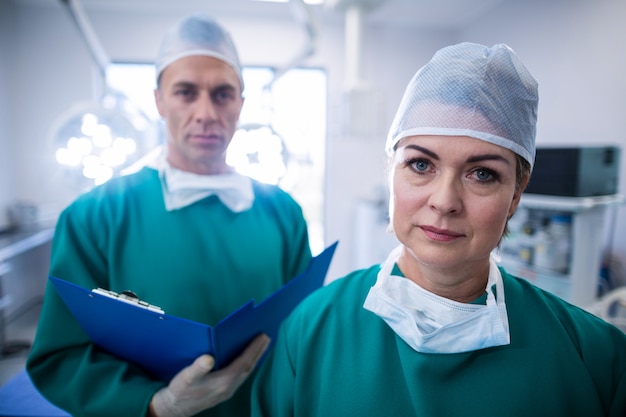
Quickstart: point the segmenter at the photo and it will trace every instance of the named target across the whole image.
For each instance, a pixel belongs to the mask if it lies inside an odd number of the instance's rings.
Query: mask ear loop
[[[382,267],[378,274],[378,278],[375,285],[377,286],[388,277],[391,276],[392,271],[395,264],[399,258],[401,254],[402,250],[402,245],[400,244],[393,249],[389,254]]]
[[[489,260],[490,264],[489,275],[486,288],[487,296],[486,304],[499,305],[505,305],[505,298],[503,286],[503,280],[499,269],[498,269],[494,254],[492,253]],[[495,293],[493,289],[495,285]]]
[[[500,319],[500,323],[502,327],[503,334],[502,335],[503,339],[501,340],[502,344],[510,344],[510,334],[507,311],[506,307],[502,276],[493,258],[490,258],[490,268],[487,293],[488,294],[486,302],[488,308],[494,310],[494,312]],[[491,283],[492,277],[495,282]],[[493,290],[495,284],[495,294]]]

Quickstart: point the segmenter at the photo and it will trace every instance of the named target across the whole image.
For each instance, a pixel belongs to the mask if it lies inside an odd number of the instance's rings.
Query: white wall
[[[387,129],[405,86],[416,70],[430,58],[436,49],[458,41],[467,40],[491,44],[504,41],[516,49],[540,83],[540,100],[538,142],[567,142],[586,143],[597,141],[625,144],[626,75],[622,41],[626,36],[621,20],[626,14],[626,3],[621,0],[508,1],[480,21],[457,33],[369,24],[365,26],[362,75],[371,87],[366,95],[371,117],[354,117],[349,120],[367,128],[357,134],[346,129],[346,109],[349,103],[344,87],[344,69],[343,18],[320,22],[321,30],[318,52],[306,65],[323,67],[328,71],[329,89],[326,200],[326,243],[341,240],[330,274],[332,278],[352,270],[353,218],[359,200],[375,198],[377,189],[385,187],[383,146]],[[89,54],[67,12],[56,2],[20,4],[14,11],[0,0],[0,82],[10,80],[10,101],[0,97],[0,175],[6,172],[6,154],[13,165],[12,185],[15,198],[32,200],[52,210],[61,210],[75,195],[57,167],[46,134],[55,117],[75,102],[93,98],[93,70]],[[118,13],[110,10],[86,10],[108,55],[115,60],[151,61],[155,55],[162,31],[189,10],[180,10],[175,13],[159,14]],[[215,15],[232,33],[244,64],[282,66],[297,52],[303,40],[303,33],[286,14],[284,22],[269,21],[262,17]],[[616,249],[626,254],[626,233],[617,233]],[[13,12],[12,25],[5,25],[6,9]],[[1,39],[13,39],[13,46],[8,46]],[[12,55],[15,61],[12,66],[5,63]],[[626,179],[622,177],[621,190],[626,186]],[[11,121],[11,131],[4,123]],[[624,231],[624,222],[617,227]]]
[[[13,168],[12,147],[13,139],[10,111],[12,100],[14,96],[11,82],[13,70],[14,50],[11,41],[14,37],[14,8],[12,2],[0,2],[0,93],[0,113],[0,231],[4,230],[9,227],[8,206],[14,200],[12,176]]]
[[[56,118],[76,102],[91,99],[93,95],[92,69],[87,51],[67,13],[56,3],[49,2],[50,6],[34,7],[21,6],[17,8],[15,23],[16,29],[13,37],[15,44],[15,62],[12,80],[13,91],[11,103],[10,118],[14,124],[13,133],[14,149],[12,150],[15,174],[14,179],[15,199],[32,201],[43,206],[53,206],[57,211],[68,203],[75,195],[56,163],[52,146],[47,136],[50,128]]]

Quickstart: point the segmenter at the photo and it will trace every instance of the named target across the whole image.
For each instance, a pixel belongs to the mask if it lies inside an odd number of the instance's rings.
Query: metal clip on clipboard
[[[120,301],[156,312],[164,315],[164,311],[159,307],[148,303],[139,299],[137,295],[133,292],[128,290],[119,293],[101,288],[97,288],[92,290],[92,292],[108,297],[116,299]]]

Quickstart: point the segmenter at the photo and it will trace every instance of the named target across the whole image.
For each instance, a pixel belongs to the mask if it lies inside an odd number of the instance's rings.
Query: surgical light
[[[239,127],[228,149],[226,163],[234,167],[237,172],[255,179],[261,182],[276,185],[286,174],[289,154],[282,137],[269,125],[257,124],[249,124]]]
[[[146,150],[148,143],[146,130],[149,125],[147,121],[129,111],[128,104],[122,95],[115,98],[115,94],[109,94],[106,98],[100,101],[78,103],[56,119],[50,131],[50,140],[54,149],[56,161],[68,171],[79,173],[96,185],[104,183],[114,176],[120,169],[131,164],[141,157]]]
[[[155,134],[153,121],[134,103],[123,93],[111,87],[107,80],[107,70],[110,65],[110,61],[98,39],[84,11],[80,0],[60,0],[76,24],[100,73],[103,89],[96,100],[77,103],[57,118],[49,130],[49,141],[54,150],[55,159],[65,170],[78,175],[74,177],[89,179],[90,185],[98,185],[107,181],[117,174],[121,174],[124,168],[136,163],[142,156],[155,147],[159,139]]]

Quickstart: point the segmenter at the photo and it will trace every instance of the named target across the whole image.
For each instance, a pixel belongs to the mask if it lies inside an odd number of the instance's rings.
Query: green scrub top
[[[90,289],[99,287],[118,292],[130,289],[142,299],[160,307],[168,314],[213,325],[251,299],[262,300],[305,269],[311,257],[306,224],[300,206],[287,194],[277,187],[253,182],[255,200],[251,209],[238,213],[231,212],[217,197],[211,196],[178,210],[167,212],[164,205],[160,180],[156,170],[145,168],[136,174],[114,179],[81,196],[62,213],[58,221],[53,242],[50,274]],[[67,309],[53,287],[48,284],[35,340],[27,365],[29,375],[40,392],[53,403],[76,416],[144,416],[153,393],[165,384],[133,365],[119,360],[95,347]],[[249,415],[250,380],[230,400],[202,414],[208,416]]]
[[[347,416],[502,417],[554,416],[571,417],[626,417],[626,335],[612,325],[533,286],[527,281],[502,273],[511,337],[509,345],[456,354],[429,354],[417,352],[396,335],[380,317],[362,307],[369,290],[375,283],[380,266],[355,272],[322,288],[305,300],[282,325],[276,346],[258,373],[253,388],[253,416],[296,416],[343,417]]]

